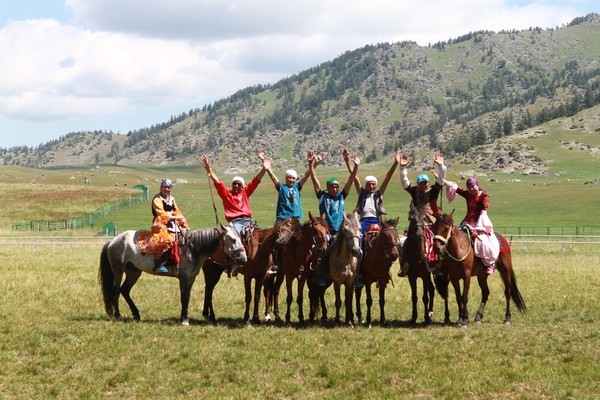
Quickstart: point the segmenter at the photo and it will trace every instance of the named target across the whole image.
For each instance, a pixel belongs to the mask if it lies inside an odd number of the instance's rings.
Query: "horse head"
[[[453,218],[454,210],[449,214],[442,214],[436,221],[432,229],[434,233],[434,250],[437,255],[441,257],[445,254],[447,245],[449,241],[452,236],[454,228],[454,223]]]
[[[245,263],[247,260],[247,255],[243,244],[241,238],[233,225],[229,224],[226,226],[220,225],[220,229],[222,237],[223,249],[225,253],[237,263]]]
[[[361,251],[360,246],[360,225],[357,212],[354,212],[345,216],[341,225],[339,233],[346,243],[351,251],[353,256],[358,257]]]
[[[393,262],[397,260],[399,256],[398,248],[399,240],[399,235],[397,231],[397,224],[399,219],[397,218],[392,220],[381,220],[382,226],[383,228],[379,236],[381,241],[383,241],[382,246],[384,250],[385,256]]]
[[[328,247],[330,235],[329,234],[329,226],[324,216],[318,217],[313,216],[309,210],[309,226],[314,246],[319,253],[324,254]]]
[[[300,222],[298,217],[292,217],[283,221],[278,225],[276,227],[276,237],[275,242],[277,246],[285,246],[289,242],[291,238],[295,236],[300,232],[301,226]]]
[[[409,213],[409,222],[408,235],[415,237],[420,241],[425,235],[425,231],[426,217],[424,210],[415,206],[411,206]]]

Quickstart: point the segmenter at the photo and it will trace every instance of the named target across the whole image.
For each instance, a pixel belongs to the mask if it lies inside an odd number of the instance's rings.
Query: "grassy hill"
[[[462,156],[446,158],[449,166],[448,178],[464,183],[465,178],[472,175],[477,176],[492,198],[490,214],[496,226],[512,225],[600,225],[600,175],[598,167],[600,158],[600,106],[570,117],[558,119],[502,139],[502,145],[491,144]],[[0,166],[0,183],[11,190],[12,201],[0,204],[0,227],[6,234],[13,222],[40,219],[56,219],[77,217],[134,192],[133,187],[140,184],[149,185],[151,194],[157,193],[160,180],[167,177],[177,181],[173,193],[193,227],[215,226],[215,217],[207,178],[198,163],[190,164],[174,164],[152,167],[146,165],[40,169],[12,166]],[[495,158],[494,153],[499,148],[527,148],[532,157],[542,158],[547,166],[546,174],[521,174],[499,171],[492,172],[482,169],[482,165]],[[261,226],[270,226],[274,221],[276,193],[268,177],[251,198],[255,217]],[[122,230],[148,228],[152,222],[148,202],[107,216],[101,223],[112,221]],[[399,216],[404,224],[410,198],[401,187],[396,173],[385,195],[385,204],[391,218]],[[375,175],[381,180],[392,162],[393,155],[389,154],[385,160],[361,166],[358,176]],[[331,175],[343,180],[349,176],[344,169],[324,165],[316,169],[322,183]],[[319,212],[310,180],[302,193],[305,212]],[[444,210],[456,209],[457,215],[463,217],[465,210],[464,202],[459,199],[450,205],[444,197],[441,201]],[[241,174],[249,180],[259,168],[258,158],[249,154],[245,161],[253,166],[252,172]],[[417,174],[431,169],[434,163],[430,160],[428,165],[412,166],[408,176],[414,180]],[[225,222],[219,197],[213,192],[220,221]],[[228,183],[233,175],[217,168],[217,174]],[[352,192],[347,201],[347,208],[352,209],[356,201],[356,193]],[[299,162],[289,165],[304,173],[306,162]],[[282,175],[284,168],[275,167],[276,174]],[[340,157],[332,154],[328,157]]]

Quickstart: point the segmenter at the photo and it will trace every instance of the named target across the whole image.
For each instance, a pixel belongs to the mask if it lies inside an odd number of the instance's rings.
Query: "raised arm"
[[[308,173],[310,176],[313,183],[314,190],[316,195],[318,196],[321,191],[321,186],[315,171],[315,159],[316,157],[313,151],[309,151],[307,154],[308,167]]]
[[[349,149],[344,148],[342,151],[342,155],[345,163],[349,172],[352,173],[352,168],[350,164],[350,154],[348,150]],[[360,181],[356,175],[353,182],[357,192],[358,193],[360,194],[361,186]]]
[[[436,183],[437,183],[441,186],[445,185],[444,184],[446,174],[446,170],[447,168],[444,163],[444,159],[442,153],[438,151],[435,155],[434,159],[434,163],[438,165],[438,172],[439,173],[435,174],[436,179]]]
[[[396,152],[394,160],[383,181],[379,189],[381,195],[383,195],[388,185],[390,180],[398,165],[400,161],[399,157],[398,156],[398,152]]]
[[[257,150],[256,154],[257,154],[262,163],[262,168],[256,176],[259,181],[263,178],[265,173],[270,170],[272,165],[272,161],[271,159],[266,157],[264,150]]]
[[[200,159],[200,163],[204,168],[209,178],[211,178],[214,183],[216,183],[220,182],[219,178],[215,175],[213,170],[212,170],[209,158],[205,155],[203,155]]]
[[[361,159],[359,153],[355,154],[353,159],[354,163],[354,166],[352,170],[348,180],[345,185],[342,192],[348,194],[353,183],[354,182],[356,181],[357,177],[358,167],[360,163]]]
[[[401,183],[404,189],[406,189],[411,186],[410,185],[410,181],[407,174],[406,167],[409,163],[409,159],[408,155],[404,154],[403,154],[398,150],[396,153],[396,159],[399,163],[400,169],[400,177]]]

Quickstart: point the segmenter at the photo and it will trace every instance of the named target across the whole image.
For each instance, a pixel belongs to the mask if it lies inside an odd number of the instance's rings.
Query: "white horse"
[[[131,290],[143,272],[165,276],[170,276],[178,278],[180,286],[181,304],[181,316],[180,320],[182,325],[189,325],[188,310],[191,289],[203,263],[213,253],[221,247],[226,254],[238,263],[244,263],[248,260],[240,236],[232,225],[225,226],[221,225],[216,228],[193,230],[183,232],[179,244],[179,264],[169,267],[169,274],[161,274],[154,272],[155,264],[155,259],[142,253],[136,245],[139,231],[126,231],[105,244],[101,252],[99,272],[99,279],[102,289],[104,303],[106,312],[110,318],[121,319],[119,308],[119,298],[121,294],[131,309],[134,320],[139,321],[140,317],[139,311],[130,296]],[[126,279],[122,283],[124,274]]]

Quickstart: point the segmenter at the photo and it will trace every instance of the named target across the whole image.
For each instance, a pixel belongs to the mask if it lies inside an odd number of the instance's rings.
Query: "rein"
[[[444,237],[440,235],[436,235],[434,236],[434,240],[439,240],[446,248],[446,253],[449,257],[455,261],[460,262],[464,261],[467,257],[471,251],[472,247],[469,244],[469,248],[465,255],[461,258],[454,257],[448,250],[447,247],[449,239],[452,237],[452,234],[455,227],[452,224],[452,226],[448,231],[448,233],[446,237]],[[471,241],[471,236],[469,231],[467,231],[468,243],[472,242]]]
[[[217,227],[219,224],[219,222],[218,215],[214,199],[213,190],[212,188],[210,175],[211,174],[207,175],[209,189],[210,189],[211,198],[214,212],[215,213],[216,223]]]

